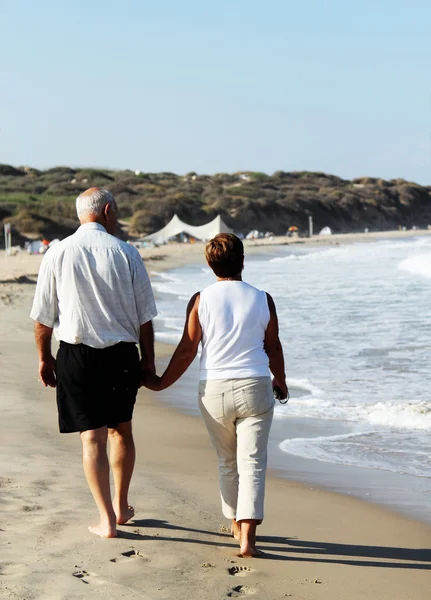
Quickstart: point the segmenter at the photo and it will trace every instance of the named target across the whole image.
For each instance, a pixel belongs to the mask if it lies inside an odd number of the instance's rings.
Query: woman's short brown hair
[[[242,241],[236,236],[230,233],[220,233],[207,243],[205,249],[205,256],[208,264],[217,277],[233,277],[239,275],[243,269],[244,249]]]

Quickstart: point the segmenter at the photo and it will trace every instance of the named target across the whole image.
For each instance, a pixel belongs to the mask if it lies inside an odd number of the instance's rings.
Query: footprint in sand
[[[20,563],[3,563],[1,566],[1,575],[6,575],[10,576],[21,575],[26,574],[29,569],[27,565]]]
[[[42,510],[42,506],[38,505],[32,505],[34,506],[28,505],[26,505],[22,507],[22,511],[25,512],[35,512],[41,510]]]
[[[101,585],[105,583],[103,580],[98,577],[96,573],[89,572],[83,569],[80,569],[72,573],[72,575],[81,581],[86,584]]]
[[[256,593],[256,590],[247,586],[238,585],[234,587],[227,593],[227,597],[231,598],[232,597],[239,597],[245,595],[252,595]]]
[[[146,562],[150,562],[150,559],[139,551],[140,550],[131,550],[120,554],[120,556],[109,560],[111,561],[109,562],[118,563],[125,562],[129,562],[131,558],[132,559],[138,559],[142,560]]]
[[[246,566],[240,566],[236,565],[229,568],[228,569],[228,573],[233,576],[246,576],[251,572],[254,570]]]

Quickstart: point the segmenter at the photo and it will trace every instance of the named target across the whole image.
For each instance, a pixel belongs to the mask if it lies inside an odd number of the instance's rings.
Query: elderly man
[[[116,524],[123,524],[133,517],[134,511],[128,503],[128,492],[135,461],[135,452],[131,421],[141,373],[154,370],[154,340],[152,320],[157,314],[150,282],[141,258],[136,249],[114,237],[117,224],[117,207],[111,192],[100,188],[90,188],[77,198],[76,207],[81,225],[75,233],[48,250],[41,265],[31,316],[35,323],[35,336],[39,359],[39,376],[45,386],[56,387],[60,433],[80,432],[83,448],[83,464],[86,478],[100,514],[100,522],[88,530],[102,537],[108,538],[117,536]],[[51,352],[52,331],[60,343],[56,361]],[[109,464],[112,470],[116,494],[111,498],[109,479]],[[107,454],[107,439],[110,443],[109,462]],[[141,361],[137,347],[138,342],[141,350]]]

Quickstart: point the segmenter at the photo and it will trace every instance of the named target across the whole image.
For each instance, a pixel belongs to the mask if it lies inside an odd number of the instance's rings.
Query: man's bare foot
[[[134,516],[135,512],[133,507],[129,505],[124,509],[115,510],[115,511],[117,518],[116,520],[117,524],[122,525],[128,522]]]
[[[117,537],[117,532],[116,528],[109,525],[110,524],[104,525],[106,524],[99,523],[98,525],[90,526],[88,528],[90,532],[95,534],[103,538],[113,538]]]
[[[232,519],[231,532],[232,536],[237,540],[239,541],[240,540],[241,528],[240,524],[237,523],[235,519]]]

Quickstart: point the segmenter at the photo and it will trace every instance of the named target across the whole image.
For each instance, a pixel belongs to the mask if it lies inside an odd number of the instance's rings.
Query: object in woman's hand
[[[282,404],[286,404],[288,402],[289,398],[289,393],[287,389],[287,395],[284,399],[283,396],[283,392],[280,387],[277,385],[273,387],[273,392],[275,399],[280,400],[278,401]]]
[[[273,392],[274,396],[277,400],[281,400],[283,397],[283,393],[281,389],[278,385],[277,385],[273,387]]]

